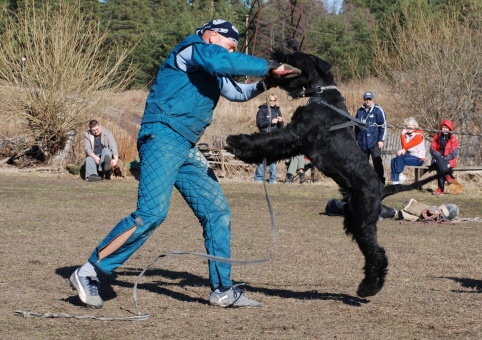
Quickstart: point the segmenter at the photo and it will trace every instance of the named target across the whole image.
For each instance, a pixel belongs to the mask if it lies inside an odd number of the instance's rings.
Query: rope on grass
[[[128,317],[99,317],[91,315],[80,316],[78,315],[74,315],[66,313],[44,313],[44,314],[26,311],[15,310],[15,315],[27,317],[32,317],[32,316],[36,317],[49,318],[57,318],[80,319],[93,319],[101,321],[137,321],[149,319],[149,315],[140,315]]]

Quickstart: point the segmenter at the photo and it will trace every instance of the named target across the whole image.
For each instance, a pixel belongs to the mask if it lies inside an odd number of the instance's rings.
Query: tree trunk
[[[50,166],[61,168],[65,167],[65,163],[73,143],[73,140],[76,134],[74,130],[70,130],[68,133],[68,139],[66,140],[65,147],[61,150],[54,156],[50,162]]]

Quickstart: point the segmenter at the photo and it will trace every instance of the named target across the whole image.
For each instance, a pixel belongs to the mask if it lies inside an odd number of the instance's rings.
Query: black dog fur
[[[251,135],[242,134],[228,136],[227,143],[236,157],[248,163],[261,163],[265,157],[267,164],[301,154],[306,155],[317,168],[336,182],[340,187],[346,202],[344,218],[344,229],[357,243],[365,258],[364,277],[356,291],[360,297],[374,296],[382,289],[387,272],[388,261],[384,249],[377,243],[377,227],[381,206],[381,202],[384,197],[402,191],[414,189],[438,177],[433,176],[423,181],[405,185],[395,185],[384,187],[355,140],[353,129],[350,127],[329,131],[330,127],[347,122],[347,118],[316,100],[320,98],[342,110],[347,111],[344,98],[336,88],[321,90],[323,87],[336,85],[329,63],[315,56],[299,52],[287,53],[279,49],[273,52],[272,57],[276,61],[294,66],[302,71],[300,75],[289,78],[269,79],[295,99],[307,94],[312,97],[307,105],[298,107],[293,116],[291,121],[285,128],[266,134],[255,133]],[[313,89],[318,86],[322,93],[316,93]]]

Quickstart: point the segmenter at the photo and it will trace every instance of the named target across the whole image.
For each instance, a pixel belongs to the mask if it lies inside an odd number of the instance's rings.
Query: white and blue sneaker
[[[97,308],[102,308],[104,303],[99,294],[99,288],[100,282],[96,276],[90,277],[83,277],[78,275],[79,267],[70,277],[70,283],[72,288],[76,290],[81,301],[90,307]]]
[[[261,307],[261,303],[247,297],[242,289],[237,287],[245,284],[241,283],[232,286],[229,290],[222,292],[218,289],[212,292],[211,292],[209,301],[211,305],[214,305],[224,307],[255,307],[253,308]]]

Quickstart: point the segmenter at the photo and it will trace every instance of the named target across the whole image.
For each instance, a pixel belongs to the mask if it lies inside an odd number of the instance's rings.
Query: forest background
[[[136,159],[135,140],[147,92],[161,64],[175,45],[205,22],[217,18],[227,19],[238,27],[244,40],[246,18],[254,1],[230,0],[150,0],[68,1],[64,0],[34,1],[0,0],[2,11],[0,25],[0,89],[1,101],[0,156],[16,166],[48,164],[60,167],[83,160],[81,137],[90,119],[97,118],[114,132],[120,145],[122,159],[129,163]],[[436,130],[441,119],[451,119],[461,134],[481,134],[481,110],[482,6],[481,0],[400,0],[347,0],[333,3],[329,9],[324,1],[302,0],[303,14],[306,30],[306,40],[302,42],[302,50],[317,55],[331,63],[340,88],[347,101],[350,113],[355,114],[365,90],[375,91],[377,101],[386,111],[389,122],[396,128],[407,116],[414,116],[426,130]],[[229,133],[256,132],[254,120],[257,108],[265,99],[261,96],[251,102],[238,104],[221,101],[216,109],[213,122],[203,139],[210,144],[221,144]],[[293,1],[258,1],[265,9],[266,21],[275,22],[287,14]],[[274,31],[267,25],[261,28],[275,48],[289,35],[289,28]],[[288,120],[301,101],[286,101],[281,91],[273,90],[279,95],[283,113]]]

